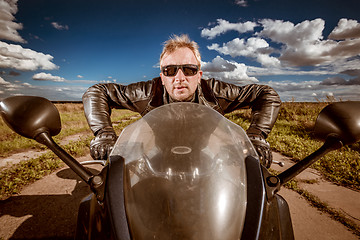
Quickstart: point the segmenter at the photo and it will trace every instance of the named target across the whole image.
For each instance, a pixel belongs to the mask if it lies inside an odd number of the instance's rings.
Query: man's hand
[[[272,158],[272,154],[270,148],[270,144],[260,135],[248,134],[249,138],[254,146],[259,156],[260,160],[260,161],[266,168],[270,168],[273,159]]]
[[[106,160],[108,157],[117,139],[117,137],[115,131],[110,127],[106,127],[98,132],[94,139],[90,141],[90,153],[93,159],[98,160]]]

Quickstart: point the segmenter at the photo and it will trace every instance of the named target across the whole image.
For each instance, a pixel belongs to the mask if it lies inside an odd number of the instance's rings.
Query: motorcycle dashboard
[[[192,103],[173,103],[156,108],[136,122],[128,126],[123,130],[114,146],[111,156],[121,156],[124,160],[125,164],[123,177],[126,215],[132,239],[240,239],[244,223],[247,201],[247,180],[245,164],[245,158],[249,156],[257,156],[255,151],[244,130],[239,126],[230,121],[214,110],[206,106]]]

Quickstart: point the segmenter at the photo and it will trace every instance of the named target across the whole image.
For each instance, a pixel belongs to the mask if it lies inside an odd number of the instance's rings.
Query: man
[[[269,144],[265,140],[270,132],[276,120],[281,102],[277,93],[269,86],[252,84],[244,86],[238,86],[213,79],[202,80],[201,59],[197,44],[189,39],[187,35],[180,35],[169,39],[165,44],[160,59],[160,65],[161,71],[160,76],[149,81],[134,83],[126,86],[113,83],[95,85],[89,88],[83,96],[84,111],[90,127],[95,136],[90,145],[91,156],[95,159],[106,159],[109,151],[115,142],[117,137],[112,127],[110,118],[111,108],[125,108],[144,115],[153,109],[162,105],[180,101],[187,101],[205,105],[214,109],[222,114],[228,113],[241,108],[252,108],[252,114],[251,123],[247,133],[258,153],[261,161],[266,167],[270,167],[272,157]]]

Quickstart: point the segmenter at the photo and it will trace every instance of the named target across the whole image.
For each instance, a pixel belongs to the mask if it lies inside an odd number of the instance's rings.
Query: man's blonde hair
[[[201,67],[201,57],[198,44],[194,41],[191,41],[188,35],[187,34],[183,34],[179,36],[177,35],[173,35],[170,39],[165,42],[164,43],[163,51],[162,52],[160,56],[160,65],[163,58],[165,54],[170,54],[178,49],[186,47],[190,49],[194,54],[196,58],[199,67]]]

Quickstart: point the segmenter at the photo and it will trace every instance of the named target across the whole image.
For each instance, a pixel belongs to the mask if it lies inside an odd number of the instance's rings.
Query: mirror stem
[[[62,160],[83,180],[88,184],[90,185],[91,180],[93,176],[93,174],[84,167],[77,161],[66,152],[59,146],[57,145],[47,132],[42,132],[35,137],[35,140],[40,143],[45,145],[50,149]]]
[[[280,180],[280,184],[281,186],[299,174],[327,153],[334,150],[341,148],[343,144],[339,138],[335,135],[329,135],[326,139],[325,143],[317,150],[313,153],[283,172],[278,175],[278,177]]]

